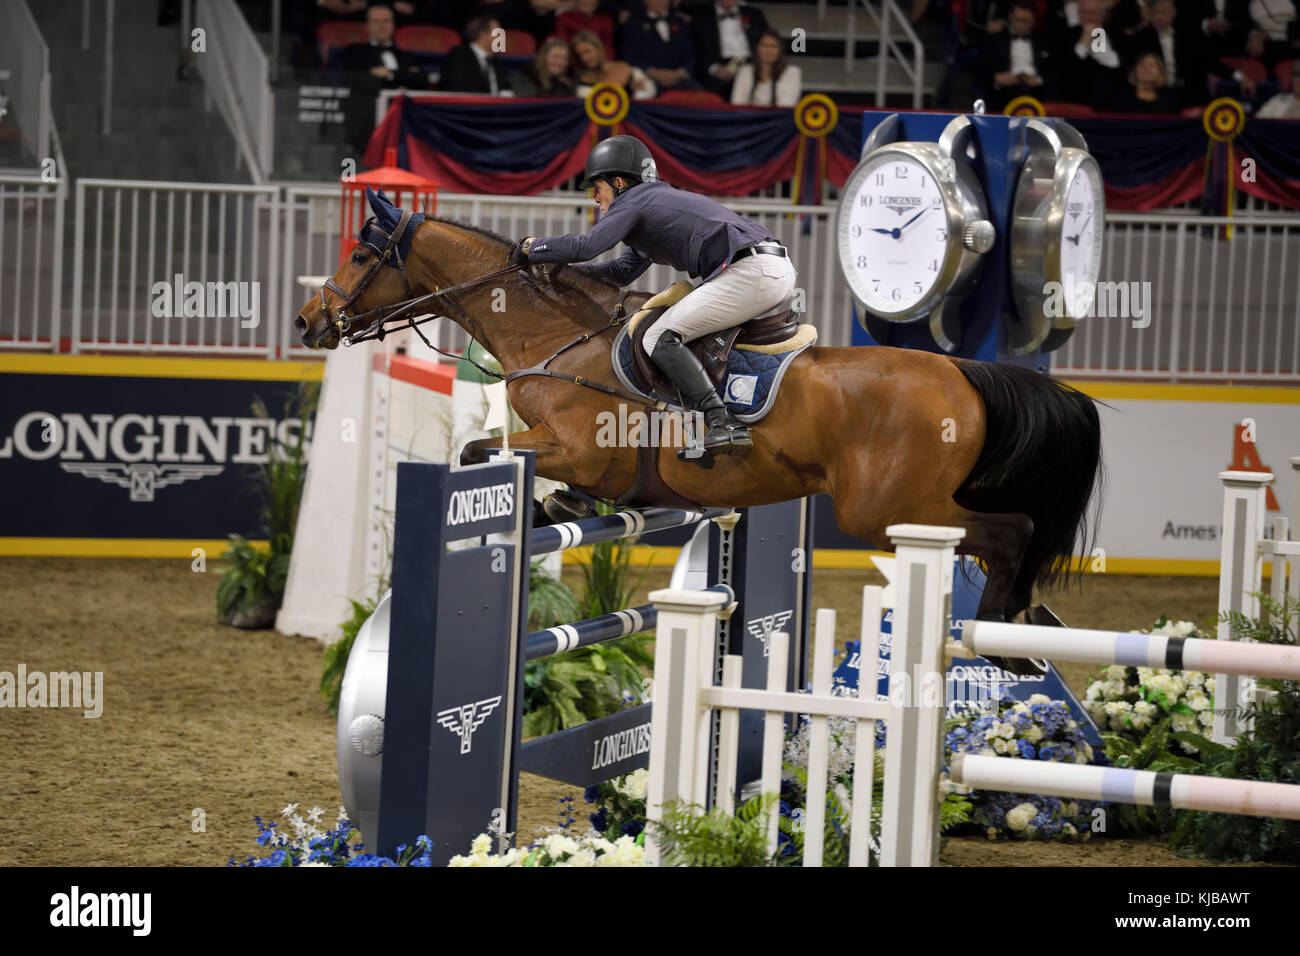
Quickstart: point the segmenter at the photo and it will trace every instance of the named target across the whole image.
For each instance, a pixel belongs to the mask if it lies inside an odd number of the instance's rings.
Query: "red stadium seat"
[[[1292,71],[1295,60],[1287,60],[1278,62],[1275,66],[1275,76],[1278,82],[1280,89],[1284,92],[1298,92],[1292,89]]]
[[[333,21],[320,24],[315,34],[320,47],[321,63],[328,65],[331,53],[335,50],[352,44],[368,42],[368,33],[365,23],[346,21]]]
[[[425,53],[445,53],[461,43],[461,37],[457,32],[447,27],[433,26],[407,25],[396,30],[395,37],[396,46],[402,50]]]
[[[1050,101],[1042,103],[1046,117],[1073,118],[1084,118],[1096,116],[1096,112],[1087,105],[1065,102]]]
[[[1223,57],[1220,62],[1234,70],[1238,70],[1256,83],[1266,82],[1268,78],[1267,70],[1261,61],[1242,57]]]
[[[534,56],[537,51],[537,44],[533,35],[524,31],[506,29],[505,34],[506,49],[505,54],[509,56]]]
[[[714,106],[726,106],[727,102],[714,92],[702,90],[667,90],[660,92],[654,101],[661,103],[683,105]]]

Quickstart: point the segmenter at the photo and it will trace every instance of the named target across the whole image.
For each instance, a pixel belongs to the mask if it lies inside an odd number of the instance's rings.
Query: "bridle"
[[[349,315],[347,311],[356,301],[383,267],[394,260],[408,295],[413,292],[401,254],[401,242],[410,227],[413,211],[404,209],[393,231],[389,233],[380,228],[375,217],[368,219],[361,229],[358,244],[367,247],[374,255],[366,271],[351,292],[347,293],[330,277],[322,287],[343,300],[336,310],[332,324],[339,333],[344,347],[372,340],[382,341],[387,334],[409,328],[417,334],[428,348],[444,356],[457,360],[462,357],[434,346],[417,326],[443,316],[435,314],[415,318],[415,310],[436,299],[444,299],[469,325],[478,325],[451,297],[452,293],[475,287],[519,271],[521,267],[511,266],[450,287],[390,304],[378,306],[356,315]],[[496,378],[504,376],[464,356],[470,362],[483,373]],[[384,240],[382,250],[367,238],[372,232]],[[405,320],[405,324],[389,328],[389,324]],[[351,331],[368,320],[369,324],[355,332]],[[322,311],[326,310],[322,291]]]
[[[330,276],[322,287],[344,300],[336,310],[332,324],[338,330],[343,345],[350,346],[372,340],[382,341],[388,334],[410,328],[434,352],[457,361],[464,358],[486,375],[509,383],[519,378],[534,376],[555,378],[651,407],[664,408],[667,404],[584,378],[548,369],[549,363],[566,352],[611,329],[618,327],[629,317],[622,296],[614,309],[608,325],[578,337],[535,366],[505,374],[483,367],[467,355],[457,355],[434,346],[417,326],[444,316],[431,314],[416,318],[415,309],[440,298],[453,308],[465,322],[472,338],[482,338],[474,333],[479,324],[450,295],[457,292],[476,287],[515,273],[536,288],[538,284],[525,266],[510,266],[449,287],[387,305],[377,306],[351,317],[347,312],[390,259],[394,259],[408,294],[412,292],[399,244],[409,228],[414,212],[404,209],[392,232],[388,233],[379,227],[375,216],[368,219],[361,229],[358,243],[373,251],[374,257],[352,292],[347,294]],[[382,250],[367,238],[372,233],[384,239]],[[548,283],[554,281],[558,268],[545,277]],[[351,330],[367,320],[369,324],[355,333]],[[393,322],[405,322],[390,328]],[[325,306],[322,290],[322,311]]]

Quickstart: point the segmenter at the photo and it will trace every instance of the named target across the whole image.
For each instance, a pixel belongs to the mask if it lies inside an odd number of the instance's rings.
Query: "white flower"
[[[471,846],[471,852],[475,855],[486,855],[490,853],[492,848],[492,838],[486,834],[480,834],[473,839]]]
[[[311,861],[309,862],[304,862],[297,865],[300,867],[327,867],[330,865],[321,861]]]
[[[1104,684],[1103,680],[1094,680],[1087,688],[1085,692],[1085,708],[1101,697],[1102,691]]]
[[[297,803],[292,803],[284,808],[281,812],[282,816],[288,816],[294,812],[298,808],[299,804]]]
[[[1122,665],[1109,665],[1103,669],[1103,673],[1107,681],[1124,683],[1127,677],[1127,668]]]
[[[573,854],[567,862],[569,866],[580,867],[595,867],[597,860],[596,854],[589,848],[583,847]]]
[[[1015,735],[1015,727],[1009,722],[999,722],[995,732],[997,736],[1006,739],[1012,739]]]
[[[313,808],[307,813],[307,819],[314,823],[319,821],[324,811],[323,809],[317,806],[313,806]]]
[[[558,860],[565,855],[573,853],[577,851],[579,844],[571,838],[560,834],[554,834],[543,841],[542,845],[546,853],[552,858]]]
[[[1030,707],[1025,702],[1018,702],[1013,705],[1011,709],[1014,713],[1025,714],[1030,713]],[[1044,697],[1044,702],[1048,702],[1048,699]],[[1035,695],[1039,697],[1044,695]]]
[[[1015,832],[1025,831],[1030,825],[1038,812],[1037,808],[1031,803],[1025,802],[1006,812],[1006,824],[1009,829]]]
[[[1196,630],[1195,623],[1188,621],[1180,621],[1173,625],[1171,629],[1167,627],[1167,632],[1176,637],[1186,637],[1191,634]]]
[[[1195,731],[1197,728],[1197,719],[1196,715],[1191,715],[1179,712],[1172,715],[1172,726],[1174,730],[1186,732],[1187,731]]]
[[[1030,743],[1036,743],[1042,739],[1045,733],[1042,727],[1034,723],[1023,732],[1022,737]]]

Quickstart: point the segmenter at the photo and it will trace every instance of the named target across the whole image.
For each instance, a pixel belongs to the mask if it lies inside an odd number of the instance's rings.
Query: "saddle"
[[[734,347],[762,349],[783,343],[795,337],[800,327],[792,306],[793,295],[780,304],[774,312],[722,331],[708,334],[691,342],[687,346],[699,359],[715,389],[720,386],[727,372],[728,356]],[[644,334],[668,308],[680,300],[694,288],[689,282],[681,281],[649,299],[628,323],[635,375],[649,390],[667,396],[675,396],[676,389],[651,360],[643,346]]]

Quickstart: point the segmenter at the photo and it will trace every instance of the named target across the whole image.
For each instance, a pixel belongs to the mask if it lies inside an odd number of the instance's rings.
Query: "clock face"
[[[933,293],[949,250],[949,230],[943,190],[930,167],[914,157],[899,152],[881,151],[869,157],[854,173],[845,187],[845,201],[839,221],[839,250],[845,275],[858,300],[869,310],[882,316],[893,316],[913,309]]]
[[[1103,183],[1094,164],[1085,161],[1077,169],[1066,190],[1060,240],[1060,274],[1070,318],[1081,318],[1088,315],[1100,270],[1104,228],[1104,200]]]

